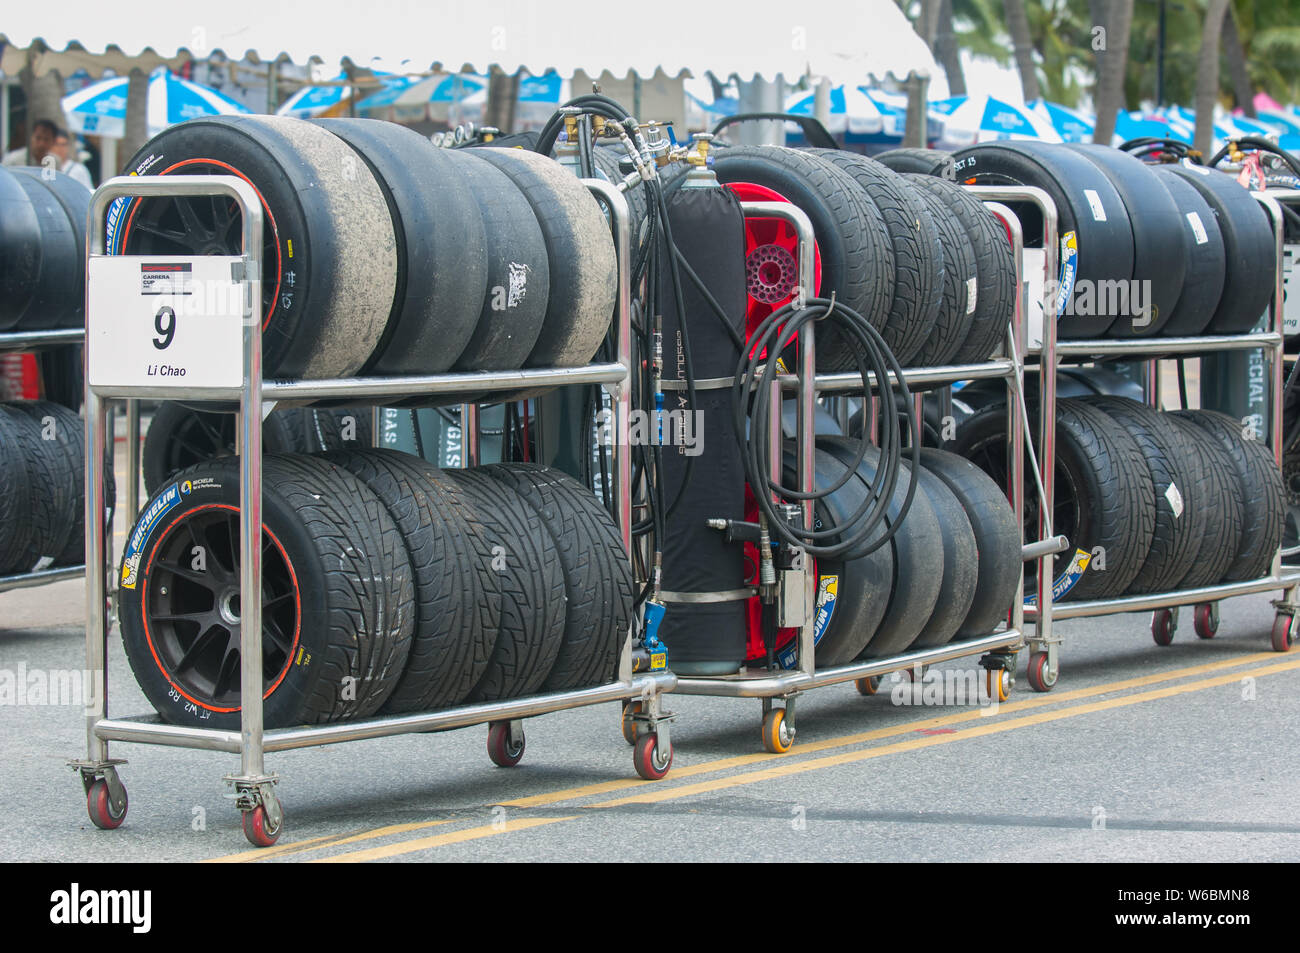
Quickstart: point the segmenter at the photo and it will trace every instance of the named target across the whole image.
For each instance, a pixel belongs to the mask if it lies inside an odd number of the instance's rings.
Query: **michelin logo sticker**
[[[1060,280],[1056,300],[1056,313],[1058,317],[1065,313],[1066,305],[1070,300],[1077,275],[1077,261],[1078,251],[1076,233],[1071,231],[1060,237]]]
[[[1052,595],[1053,603],[1057,601],[1075,586],[1086,570],[1092,558],[1092,554],[1082,549],[1076,549],[1076,553],[1063,574],[1054,581],[1052,589]],[[1025,606],[1037,606],[1037,594],[1025,598]]]
[[[145,541],[164,516],[178,505],[184,497],[192,492],[192,484],[188,481],[170,486],[153,502],[138,523],[129,540],[124,554],[120,587],[127,589],[135,589],[139,578],[139,566]]]
[[[816,612],[814,620],[814,644],[818,644],[825,633],[835,609],[838,592],[838,576],[827,575],[819,578]],[[779,665],[784,668],[792,668],[796,664],[797,648],[797,637],[778,655]]]

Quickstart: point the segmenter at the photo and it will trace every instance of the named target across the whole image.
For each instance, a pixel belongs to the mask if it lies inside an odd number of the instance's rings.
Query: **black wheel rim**
[[[240,707],[239,513],[234,507],[213,506],[190,513],[170,525],[155,549],[149,570],[144,606],[149,642],[169,682],[189,700],[209,710],[232,711]],[[264,695],[278,683],[291,659],[299,623],[299,600],[294,574],[276,539],[264,528],[262,550],[263,675]],[[196,568],[195,547],[203,547],[202,568]]]
[[[174,429],[166,450],[167,472],[172,473],[198,463],[233,455],[236,451],[236,417],[231,414],[219,414],[194,411],[183,418]]]

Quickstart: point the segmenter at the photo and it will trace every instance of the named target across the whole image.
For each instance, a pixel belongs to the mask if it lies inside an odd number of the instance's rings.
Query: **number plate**
[[[245,283],[232,280],[232,264],[242,262],[240,257],[220,256],[181,257],[92,256],[88,270],[87,369],[89,383],[95,387],[182,388],[239,388],[242,383],[242,336]],[[253,301],[260,295],[260,282],[252,282]]]

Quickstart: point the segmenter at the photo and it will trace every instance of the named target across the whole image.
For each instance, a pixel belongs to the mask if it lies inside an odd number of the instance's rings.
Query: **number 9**
[[[174,339],[176,319],[174,310],[169,306],[164,305],[160,308],[155,316],[155,328],[160,337],[152,341],[153,345],[160,350],[167,349]]]

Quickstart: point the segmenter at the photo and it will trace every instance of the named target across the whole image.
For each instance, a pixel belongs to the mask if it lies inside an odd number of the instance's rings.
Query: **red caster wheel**
[[[1012,684],[1011,672],[1006,669],[996,668],[986,670],[986,685],[987,697],[1000,703],[1007,701],[1010,695]],[[1044,653],[1044,662],[1046,657]]]
[[[643,702],[638,700],[625,703],[622,712],[622,734],[629,745],[634,746],[637,742],[639,723],[633,716],[643,713]]]
[[[1194,629],[1198,637],[1202,639],[1211,639],[1216,635],[1219,623],[1218,603],[1198,604],[1194,612]]]
[[[1157,609],[1153,614],[1151,628],[1152,636],[1155,643],[1160,646],[1169,646],[1174,640],[1174,636],[1176,623],[1173,613],[1170,609]]]
[[[1271,633],[1271,641],[1273,650],[1277,652],[1288,652],[1294,643],[1292,632],[1294,617],[1288,614],[1279,613],[1275,618]]]
[[[673,757],[673,750],[670,742],[666,752],[660,752],[657,733],[642,734],[637,740],[634,749],[634,764],[637,775],[646,780],[662,780],[669,772]]]
[[[242,829],[247,840],[254,846],[263,848],[273,846],[278,840],[283,828],[282,820],[279,824],[272,824],[268,817],[265,805],[260,804],[251,810],[242,813]]]
[[[857,679],[855,683],[858,692],[864,696],[872,696],[878,694],[881,681],[881,676],[870,676]]]
[[[104,830],[113,830],[121,826],[127,813],[128,803],[125,787],[122,788],[122,800],[119,811],[114,809],[107,781],[101,778],[93,782],[87,794],[87,806],[90,819],[97,828]]]
[[[493,763],[501,767],[514,767],[522,758],[525,747],[525,741],[522,730],[511,732],[511,722],[494,722],[490,725],[487,743],[489,756]]]
[[[927,665],[899,670],[897,674],[902,680],[910,682],[919,683],[928,669]]]
[[[765,714],[762,728],[763,746],[767,752],[775,754],[785,754],[792,748],[794,737],[794,731],[787,722],[785,709],[773,708]]]
[[[1057,681],[1057,673],[1051,670],[1046,652],[1035,652],[1030,655],[1027,668],[1027,678],[1032,689],[1037,692],[1044,693],[1052,690]]]

